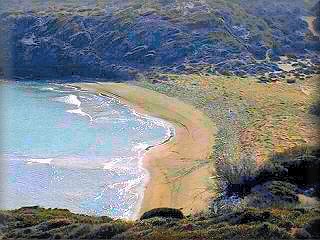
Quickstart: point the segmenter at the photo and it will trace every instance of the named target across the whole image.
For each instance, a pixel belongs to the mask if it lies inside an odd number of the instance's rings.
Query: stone
[[[296,81],[295,79],[287,79],[287,83],[289,84],[293,84],[297,82]]]
[[[144,213],[141,217],[140,220],[142,220],[156,217],[167,218],[183,219],[184,217],[184,216],[181,210],[172,208],[156,208],[154,209],[153,209]]]

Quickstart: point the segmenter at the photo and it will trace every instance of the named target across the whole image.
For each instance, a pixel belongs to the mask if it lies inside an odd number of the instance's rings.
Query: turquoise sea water
[[[114,217],[129,218],[134,216],[140,204],[148,174],[142,166],[142,158],[146,148],[151,145],[156,145],[167,139],[172,133],[172,127],[167,123],[159,119],[148,117],[138,114],[115,99],[101,96],[56,84],[44,83],[23,83],[7,82],[0,84],[1,98],[1,150],[2,164],[0,170],[1,181],[0,208],[12,209],[24,206],[37,205],[54,208],[66,208],[74,212],[95,215],[106,215]]]

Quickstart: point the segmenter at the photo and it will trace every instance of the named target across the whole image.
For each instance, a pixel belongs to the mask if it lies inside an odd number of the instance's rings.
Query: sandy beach
[[[153,208],[162,207],[167,207],[180,208],[186,214],[195,213],[208,207],[208,203],[213,194],[208,191],[208,182],[214,171],[213,164],[208,158],[211,154],[216,130],[214,125],[210,119],[204,114],[190,105],[186,104],[181,101],[147,89],[131,85],[119,83],[80,83],[72,85],[82,89],[118,98],[122,102],[134,108],[137,112],[149,115],[163,119],[174,125],[175,129],[175,135],[167,142],[163,144],[152,148],[146,152],[144,159],[144,166],[150,174],[150,178],[146,186],[142,203],[140,214]]]

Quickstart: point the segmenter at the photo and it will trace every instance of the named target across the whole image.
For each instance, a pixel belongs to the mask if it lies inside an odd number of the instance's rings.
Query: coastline
[[[143,166],[147,171],[149,176],[146,183],[140,206],[139,213],[135,215],[138,217],[144,212],[156,207],[170,207],[182,209],[185,214],[196,213],[208,207],[209,200],[212,195],[207,189],[209,179],[212,175],[214,170],[212,165],[208,159],[211,154],[214,141],[215,127],[211,120],[201,112],[193,107],[178,100],[150,90],[136,86],[119,83],[77,83],[71,85],[87,91],[92,91],[98,94],[114,97],[132,108],[139,113],[145,114],[162,119],[174,125],[175,133],[158,145],[148,147],[145,150],[143,161]]]

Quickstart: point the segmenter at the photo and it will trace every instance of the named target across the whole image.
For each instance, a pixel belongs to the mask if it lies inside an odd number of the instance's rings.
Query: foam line
[[[42,159],[31,159],[27,160],[27,164],[32,164],[36,163],[43,164],[48,164],[50,165],[53,159],[51,158],[44,159],[46,158]]]
[[[67,110],[67,112],[81,115],[82,116],[86,116],[90,118],[90,121],[94,121],[93,120],[92,116],[87,113],[83,112],[80,108],[72,110]]]
[[[72,94],[70,94],[70,95],[62,97],[59,97],[54,100],[65,103],[72,105],[74,105],[78,107],[80,107],[81,103],[81,102],[77,96]]]

